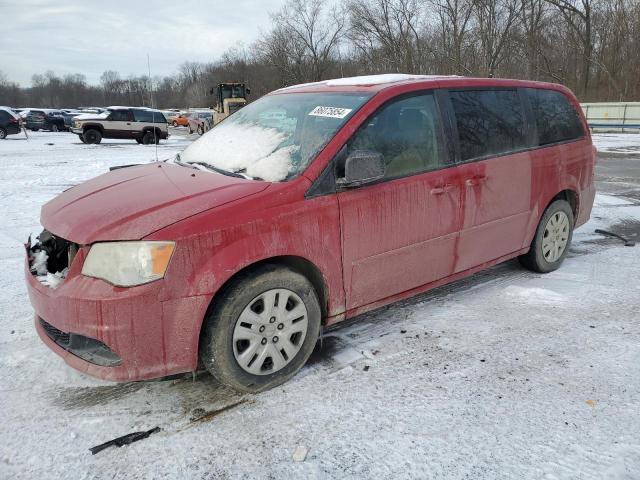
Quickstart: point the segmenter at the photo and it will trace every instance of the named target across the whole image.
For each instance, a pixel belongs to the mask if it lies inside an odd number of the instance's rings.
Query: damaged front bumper
[[[29,297],[35,312],[35,327],[42,341],[52,350],[63,358],[67,364],[85,373],[102,379],[114,381],[130,381],[150,379],[196,370],[197,364],[197,349],[200,322],[208,306],[209,298],[202,296],[170,298],[162,280],[148,284],[128,288],[116,287],[104,281],[82,275],[81,269],[90,247],[79,246],[69,261],[67,276],[53,288],[40,280],[32,271],[33,249],[38,247],[28,244],[25,262],[25,275]]]

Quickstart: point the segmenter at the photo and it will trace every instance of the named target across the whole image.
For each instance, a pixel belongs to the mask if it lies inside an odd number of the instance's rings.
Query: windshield
[[[292,178],[304,171],[310,162],[335,134],[338,130],[371,95],[360,93],[292,93],[266,96],[252,103],[230,116],[184,150],[179,159],[181,163],[212,166],[216,169],[245,174],[250,177],[270,181],[281,181]]]

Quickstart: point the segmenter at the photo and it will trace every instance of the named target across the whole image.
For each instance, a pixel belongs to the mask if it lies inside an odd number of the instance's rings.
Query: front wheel
[[[98,144],[101,142],[102,138],[101,132],[95,129],[88,129],[83,133],[84,142],[88,144]]]
[[[571,207],[566,200],[556,200],[547,208],[540,221],[530,248],[529,252],[519,257],[519,261],[525,268],[541,273],[547,273],[558,269],[566,256],[571,243],[574,223],[574,216]]]
[[[200,357],[205,367],[222,383],[239,391],[255,393],[272,388],[285,382],[296,374],[306,362],[314,348],[320,332],[321,312],[318,297],[311,283],[301,274],[286,268],[274,265],[265,265],[249,274],[243,276],[224,289],[216,298],[206,317],[200,344]]]
[[[6,139],[7,135],[7,131],[3,128],[0,128],[0,140]]]
[[[178,123],[174,120],[172,123],[173,128],[174,127],[177,127],[178,125]]]
[[[53,124],[51,128],[52,132],[58,132],[59,130],[58,126],[55,124]]]

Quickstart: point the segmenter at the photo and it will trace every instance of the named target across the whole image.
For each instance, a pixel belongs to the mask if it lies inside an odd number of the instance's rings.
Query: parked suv
[[[208,111],[206,112],[192,112],[188,120],[188,126],[190,134],[196,132],[200,135],[202,135],[208,131],[213,127],[214,120],[213,113]]]
[[[21,119],[14,111],[7,107],[0,107],[0,140],[6,139],[8,135],[16,134],[20,133],[22,126]]]
[[[26,115],[25,127],[33,131],[46,130],[56,132],[65,130],[64,119],[61,112],[57,110],[43,109],[31,109]]]
[[[78,135],[82,143],[99,144],[103,138],[122,139],[135,139],[138,143],[147,144],[159,143],[160,139],[166,139],[168,136],[166,119],[161,111],[140,107],[136,108],[124,107],[109,107],[106,111],[98,114],[87,114],[76,116],[73,120],[72,132]]]
[[[305,364],[317,341],[321,328],[469,275],[515,257],[527,268],[543,273],[558,269],[567,255],[574,228],[588,221],[595,194],[593,179],[596,154],[584,116],[572,92],[559,85],[512,80],[398,75],[385,75],[319,82],[276,91],[244,107],[187,147],[175,160],[117,169],[66,191],[42,207],[43,232],[37,242],[27,245],[26,277],[37,330],[42,340],[69,364],[94,376],[117,381],[141,380],[196,370],[200,363],[223,383],[241,391],[259,392],[288,380]]]

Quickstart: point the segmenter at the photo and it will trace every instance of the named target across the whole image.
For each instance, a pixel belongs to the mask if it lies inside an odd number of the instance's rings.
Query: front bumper
[[[80,274],[84,253],[81,248],[71,267],[67,278],[55,290],[43,285],[29,272],[29,262],[25,259],[25,271],[28,293],[36,315],[35,327],[42,341],[52,350],[63,358],[67,364],[85,373],[102,379],[114,381],[132,381],[156,378],[195,370],[197,366],[198,342],[201,323],[210,299],[204,295],[180,298],[168,298],[162,284],[164,280],[130,288],[115,287],[101,280],[86,277]],[[64,335],[75,335],[80,341],[74,345]],[[105,358],[114,360],[105,363]],[[100,348],[101,343],[107,350]]]
[[[83,132],[82,128],[71,127],[70,129],[72,133],[81,135]]]

